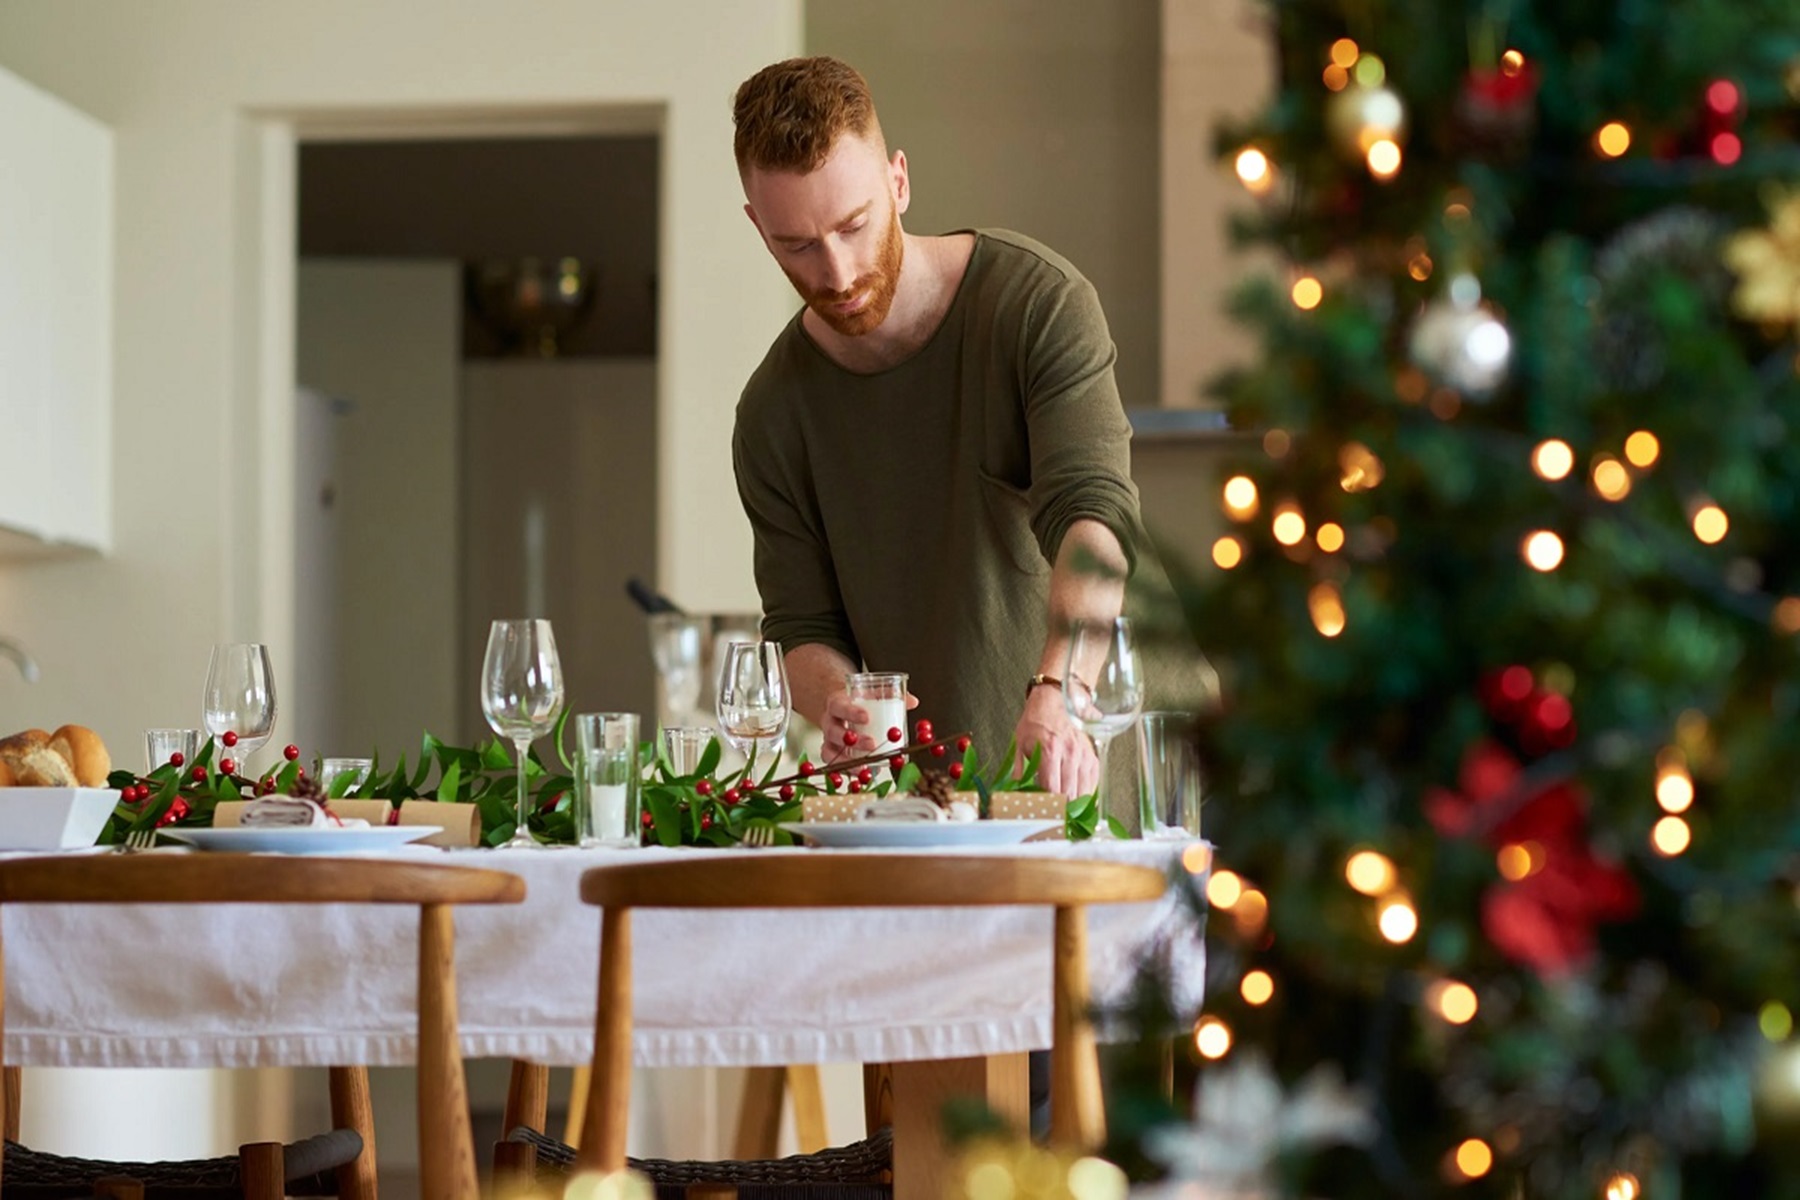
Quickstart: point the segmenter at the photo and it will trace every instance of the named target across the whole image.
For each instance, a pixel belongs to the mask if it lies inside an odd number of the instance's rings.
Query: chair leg
[[[785,1078],[784,1067],[752,1067],[745,1070],[744,1087],[739,1106],[737,1127],[734,1140],[733,1157],[741,1161],[770,1159],[776,1156]]]
[[[493,1184],[496,1195],[503,1196],[526,1191],[535,1183],[537,1150],[533,1144],[502,1140],[494,1144]]]
[[[478,1189],[466,1084],[458,1038],[454,964],[454,930],[452,906],[444,904],[421,905],[421,933],[419,945],[419,1019],[418,1086],[421,1192],[434,1200],[476,1200]]]
[[[864,1105],[865,1117],[865,1135],[871,1135],[883,1127],[891,1126],[894,1121],[893,1071],[888,1063],[870,1063],[863,1066]]]
[[[1078,1152],[1092,1151],[1104,1142],[1105,1127],[1097,1049],[1087,1012],[1088,992],[1085,909],[1079,905],[1055,908],[1053,975],[1053,1027],[1050,1142],[1053,1146]]]
[[[20,1141],[20,1109],[22,1098],[22,1072],[18,1066],[6,1066],[3,1073],[4,1099],[4,1135],[6,1139],[15,1142]]]
[[[363,1149],[356,1159],[335,1169],[340,1200],[377,1200],[377,1155],[372,1107],[367,1069],[361,1066],[338,1066],[327,1069],[332,1124],[334,1128],[355,1130],[363,1140]]]
[[[572,1148],[579,1149],[582,1129],[592,1077],[590,1064],[585,1063],[575,1067],[572,1072],[570,1093],[563,1141]]]
[[[548,1067],[514,1058],[511,1064],[508,1091],[503,1112],[501,1135],[506,1137],[516,1128],[524,1126],[538,1133],[546,1132],[548,1095]]]
[[[244,1200],[283,1200],[286,1194],[285,1179],[284,1148],[280,1142],[247,1143],[239,1149],[240,1176]],[[141,1185],[137,1195],[142,1198]]]
[[[603,908],[593,1067],[593,1074],[578,1159],[578,1170],[610,1173],[624,1168],[626,1161],[626,1134],[629,1111],[632,1058],[632,1010],[630,909],[621,907]]]
[[[822,1150],[831,1144],[828,1133],[819,1067],[815,1063],[789,1065],[784,1072],[786,1087],[793,1109],[798,1148],[801,1153],[812,1154]]]

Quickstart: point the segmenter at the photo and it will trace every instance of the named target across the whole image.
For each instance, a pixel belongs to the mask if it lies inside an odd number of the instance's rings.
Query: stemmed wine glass
[[[482,705],[487,721],[496,734],[514,743],[517,774],[517,824],[513,835],[503,848],[535,848],[539,845],[528,830],[526,763],[531,741],[551,730],[564,706],[564,682],[550,622],[543,619],[493,620],[482,667]]]
[[[784,745],[790,710],[790,697],[785,662],[780,645],[774,641],[731,641],[725,648],[716,700],[716,711],[722,733],[733,746],[747,754],[746,774],[753,778],[757,748],[766,746],[779,755]]]
[[[267,742],[273,732],[277,711],[276,693],[267,647],[261,643],[215,644],[211,652],[202,705],[204,729],[216,739],[230,731],[237,741],[221,757],[235,758],[236,774],[246,774],[245,765],[254,751]]]
[[[1096,791],[1096,810],[1105,817],[1106,753],[1111,739],[1131,728],[1142,712],[1145,700],[1145,687],[1131,622],[1123,616],[1110,621],[1081,622],[1073,629],[1064,676],[1065,704],[1070,715],[1094,741],[1099,762],[1099,776]]]

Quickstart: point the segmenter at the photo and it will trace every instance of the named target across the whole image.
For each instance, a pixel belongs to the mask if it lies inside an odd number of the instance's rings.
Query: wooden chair
[[[494,870],[379,859],[342,860],[217,854],[143,855],[46,857],[0,861],[0,904],[225,904],[415,904],[420,910],[418,1017],[418,1074],[421,1187],[424,1195],[447,1200],[474,1200],[478,1193],[468,1105],[457,1030],[453,905],[519,903],[526,893],[520,877]],[[268,1142],[243,1147],[237,1160],[237,1189],[248,1200],[279,1200],[284,1194],[283,1146]],[[70,1178],[91,1188],[104,1176],[132,1176],[131,1165],[70,1160]],[[373,1142],[369,1142],[348,1174],[373,1197]],[[17,1091],[0,1088],[0,1125],[16,1130]],[[15,1196],[11,1175],[0,1173],[0,1195]],[[4,1029],[3,991],[0,987],[0,1035]],[[179,945],[171,945],[171,958],[178,961]],[[0,981],[5,970],[0,946]]]
[[[592,869],[582,877],[582,900],[603,907],[595,1042],[591,1085],[576,1165],[582,1170],[612,1171],[624,1167],[631,1066],[631,912],[638,908],[799,908],[1042,905],[1054,908],[1052,1092],[1052,1142],[1063,1146],[1093,1148],[1105,1138],[1097,1050],[1087,1018],[1088,996],[1085,905],[1152,901],[1165,893],[1166,879],[1150,867],[1104,862],[1015,857],[839,856],[809,853],[791,854],[695,856],[692,860],[625,864]]]

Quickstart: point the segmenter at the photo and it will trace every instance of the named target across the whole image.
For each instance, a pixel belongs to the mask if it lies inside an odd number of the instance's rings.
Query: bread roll
[[[9,767],[18,786],[76,787],[75,774],[68,760],[50,747],[50,734],[33,728],[0,741],[0,762]]]
[[[69,765],[78,786],[94,788],[105,786],[111,767],[110,756],[101,738],[89,728],[73,724],[60,727],[49,737],[49,748],[59,754]]]
[[[16,778],[10,766],[3,761],[0,761],[0,787],[10,787],[16,785]]]

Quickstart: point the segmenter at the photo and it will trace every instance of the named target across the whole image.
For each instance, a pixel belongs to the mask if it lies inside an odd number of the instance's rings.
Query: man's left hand
[[[1014,733],[1018,756],[1016,766],[1022,766],[1035,747],[1042,747],[1037,782],[1047,790],[1072,797],[1093,792],[1098,785],[1099,765],[1092,742],[1073,722],[1066,709],[1062,692],[1051,685],[1031,689]]]

